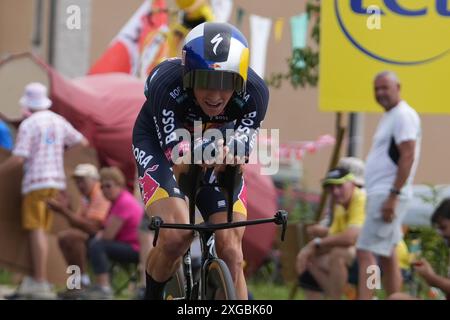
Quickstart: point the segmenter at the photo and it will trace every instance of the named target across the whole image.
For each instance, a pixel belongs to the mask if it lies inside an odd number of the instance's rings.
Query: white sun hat
[[[39,110],[44,110],[50,108],[53,102],[47,97],[47,88],[43,84],[36,82],[32,82],[34,83],[30,83],[25,87],[24,94],[19,101],[20,105],[25,108],[27,108],[34,111]]]
[[[84,164],[79,164],[76,166],[72,175],[74,177],[88,177],[99,180],[99,175],[97,167],[92,164],[86,163],[82,163]]]

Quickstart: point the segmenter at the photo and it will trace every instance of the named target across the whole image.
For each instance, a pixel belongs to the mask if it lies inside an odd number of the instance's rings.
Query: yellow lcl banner
[[[383,111],[375,102],[373,90],[373,78],[380,71],[391,70],[397,73],[400,79],[402,97],[420,113],[450,113],[450,0],[322,0],[321,5],[321,27],[319,105],[321,111]]]

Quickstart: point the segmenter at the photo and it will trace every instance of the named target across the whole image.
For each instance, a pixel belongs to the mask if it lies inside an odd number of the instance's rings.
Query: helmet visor
[[[232,72],[213,70],[195,70],[186,74],[183,79],[183,84],[184,88],[200,89],[221,90],[232,90],[240,92],[244,90],[245,84],[242,78],[239,74]]]

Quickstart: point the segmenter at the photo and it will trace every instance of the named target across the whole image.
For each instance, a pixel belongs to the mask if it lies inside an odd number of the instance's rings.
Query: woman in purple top
[[[116,261],[122,263],[139,263],[139,255],[138,227],[144,213],[144,209],[133,195],[125,189],[125,178],[122,172],[116,167],[110,167],[108,168],[103,168],[100,172],[101,187],[105,198],[111,201],[111,207],[105,222],[104,229],[96,234],[94,238],[90,240],[88,248],[88,255],[96,277],[96,285],[90,288],[86,292],[86,298],[95,299],[108,299],[113,297],[108,273],[110,268],[109,260]]]

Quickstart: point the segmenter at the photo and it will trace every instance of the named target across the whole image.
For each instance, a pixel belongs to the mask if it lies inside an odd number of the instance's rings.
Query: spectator
[[[419,115],[405,101],[400,98],[400,84],[396,75],[389,71],[378,74],[374,81],[375,97],[377,101],[385,110],[375,133],[372,147],[368,155],[365,170],[367,197],[366,220],[357,242],[359,270],[359,299],[371,299],[374,291],[366,286],[369,275],[367,267],[378,264],[375,255],[379,255],[379,261],[384,273],[385,287],[388,294],[400,291],[402,284],[402,279],[394,248],[402,238],[402,222],[406,212],[408,202],[412,195],[411,185],[414,177],[419,158],[421,137],[421,127]]]
[[[450,300],[450,273],[447,278],[439,275],[434,271],[429,262],[425,259],[421,259],[413,262],[415,272],[423,278],[429,286],[438,288],[446,294],[447,300]],[[431,220],[432,224],[438,229],[441,236],[449,243],[450,239],[450,198],[444,199],[432,215]],[[404,300],[417,299],[404,293],[399,292],[392,294],[389,298],[396,300]]]
[[[91,164],[79,164],[75,169],[72,176],[74,178],[77,187],[83,197],[78,212],[73,212],[65,202],[60,199],[52,199],[48,201],[49,208],[62,215],[70,223],[71,227],[58,233],[58,240],[59,246],[68,265],[75,265],[80,267],[81,273],[81,283],[82,287],[87,287],[90,283],[89,277],[87,273],[87,241],[94,236],[102,227],[110,206],[110,202],[106,200],[100,188],[99,175],[97,168]],[[59,294],[60,298],[67,299],[73,299],[79,297],[82,291],[78,290],[69,290]]]
[[[24,96],[19,100],[22,107],[27,108],[32,114],[20,124],[18,132],[16,144],[11,157],[0,166],[0,176],[4,172],[22,164],[24,168],[24,174],[22,182],[22,224],[24,229],[28,231],[28,235],[31,253],[32,273],[31,277],[25,277],[17,291],[11,298],[53,298],[54,295],[47,280],[48,241],[47,234],[52,227],[53,215],[46,205],[46,201],[56,196],[60,190],[64,190],[66,186],[63,161],[64,147],[69,147],[77,144],[88,145],[88,141],[63,118],[49,110],[52,103],[47,96],[47,88],[39,83],[31,83],[26,86]]]
[[[1,147],[7,150],[12,150],[13,144],[13,140],[9,126],[8,127],[7,123],[0,119],[0,147]]]
[[[135,197],[125,189],[125,178],[122,172],[118,168],[112,167],[108,168],[103,168],[100,172],[101,187],[105,198],[111,201],[111,206],[105,224],[104,229],[98,232],[94,238],[89,241],[88,248],[88,256],[96,276],[96,284],[85,291],[84,297],[90,299],[109,299],[113,297],[113,293],[111,288],[108,271],[110,270],[109,259],[121,263],[139,263],[139,249],[138,228],[142,218],[144,210]]]
[[[354,264],[356,255],[355,245],[361,228],[363,224],[365,214],[364,210],[366,197],[363,190],[355,186],[355,176],[347,170],[342,168],[337,168],[328,172],[323,182],[323,184],[331,194],[334,205],[333,210],[333,221],[331,227],[317,226],[312,230],[309,231],[317,236],[305,246],[300,252],[297,257],[297,271],[301,276],[300,280],[307,280],[311,281],[311,275],[313,281],[318,283],[328,297],[335,299],[340,299],[344,291],[348,278],[348,268]],[[307,269],[308,273],[304,274]]]
[[[204,22],[209,22],[214,20],[212,9],[207,0],[176,0],[176,5],[180,10],[180,14],[179,16],[181,21],[170,24],[170,30],[167,41],[169,45],[169,57],[173,57],[180,56],[181,52],[181,45],[188,32],[198,25]]]

